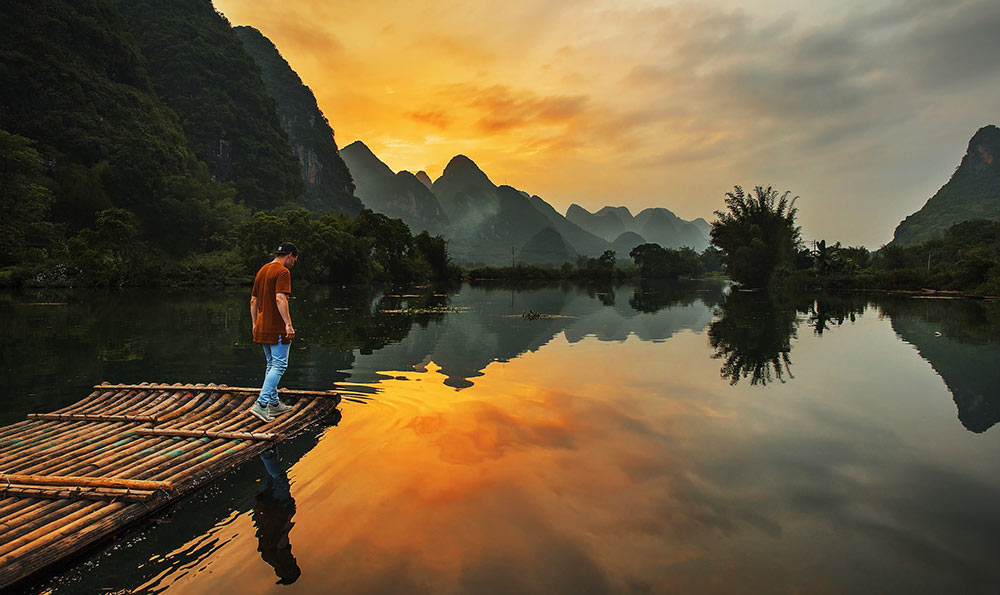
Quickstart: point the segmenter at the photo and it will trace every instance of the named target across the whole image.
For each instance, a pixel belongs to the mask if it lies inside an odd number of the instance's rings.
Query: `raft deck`
[[[284,402],[293,402],[293,410],[266,423],[248,413],[261,389],[209,384],[162,384],[112,385],[104,382],[83,400],[53,413],[29,414],[27,420],[0,428],[0,589],[10,585],[110,535],[191,492],[324,416],[339,405],[340,396],[334,392],[279,389]]]

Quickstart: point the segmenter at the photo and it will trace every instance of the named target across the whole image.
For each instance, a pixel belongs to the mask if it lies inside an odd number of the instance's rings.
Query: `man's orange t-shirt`
[[[252,292],[252,296],[256,298],[258,311],[256,323],[252,341],[260,343],[277,344],[280,338],[282,343],[287,343],[291,341],[285,334],[285,324],[278,310],[276,303],[276,293],[290,294],[290,270],[283,265],[275,262],[271,262],[261,267],[255,278]]]

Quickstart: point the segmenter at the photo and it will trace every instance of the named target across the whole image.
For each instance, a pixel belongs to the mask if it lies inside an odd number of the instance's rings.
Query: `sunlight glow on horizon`
[[[252,25],[269,38],[312,90],[335,131],[340,148],[359,139],[394,170],[426,171],[434,180],[456,153],[470,157],[498,184],[506,183],[542,197],[562,213],[574,201],[593,211],[605,205],[627,205],[633,212],[660,205],[687,219],[710,218],[732,185],[772,184],[802,197],[798,204],[804,235],[875,247],[889,240],[896,223],[917,209],[948,179],[978,127],[997,122],[991,99],[1000,92],[1000,67],[972,54],[1000,43],[980,30],[1000,23],[1000,10],[984,0],[970,0],[958,7],[922,5],[917,10],[902,0],[879,4],[823,2],[805,7],[777,0],[754,5],[718,0],[713,4],[586,1],[567,6],[521,0],[504,3],[409,2],[329,3],[315,1],[217,0],[214,5],[235,25]],[[954,60],[973,60],[968,68],[954,68]],[[969,42],[948,50],[959,37]]]

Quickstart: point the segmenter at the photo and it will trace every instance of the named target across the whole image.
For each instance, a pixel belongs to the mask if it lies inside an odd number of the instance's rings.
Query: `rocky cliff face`
[[[980,129],[970,140],[966,154],[950,180],[919,210],[902,221],[895,230],[893,242],[903,246],[918,244],[938,237],[945,229],[959,222],[980,219],[1000,219],[1000,142],[1000,129],[993,124]]]
[[[301,201],[305,207],[316,212],[342,211],[357,215],[363,204],[354,194],[355,186],[350,173],[339,153],[332,128],[320,109],[313,94],[284,59],[271,41],[253,27],[241,26],[234,29],[245,49],[260,68],[267,91],[275,99],[282,129],[287,135],[293,152],[297,158],[306,193]]]

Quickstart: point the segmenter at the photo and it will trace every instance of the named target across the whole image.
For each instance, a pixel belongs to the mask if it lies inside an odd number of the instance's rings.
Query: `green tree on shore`
[[[790,191],[780,194],[771,187],[755,187],[752,194],[746,194],[741,186],[735,186],[733,191],[726,193],[726,211],[716,211],[717,220],[712,223],[711,236],[712,242],[721,252],[721,260],[730,278],[742,285],[753,287],[762,287],[769,284],[777,271],[791,269],[797,251],[801,246],[800,228],[795,223],[796,210],[794,203],[798,197],[789,199]]]

